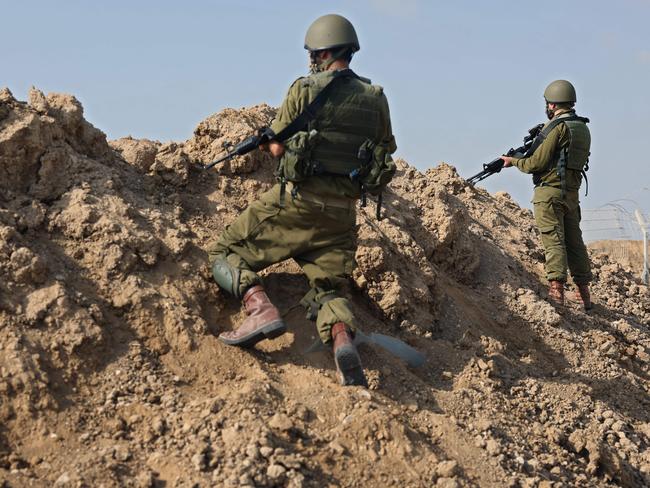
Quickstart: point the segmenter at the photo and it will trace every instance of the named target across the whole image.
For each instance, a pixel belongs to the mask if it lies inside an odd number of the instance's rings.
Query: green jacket
[[[310,90],[305,78],[301,77],[292,84],[274,120],[271,125],[271,129],[277,134],[300,114],[309,104],[315,96],[314,90]],[[309,178],[298,185],[305,191],[323,196],[330,196],[351,198],[355,199],[361,197],[361,189],[358,182],[353,182],[346,176],[318,175]],[[379,122],[375,139],[387,147],[391,154],[397,149],[391,126],[388,104],[385,95],[381,91],[380,98]],[[335,72],[325,72],[310,76],[331,77]],[[331,98],[336,101],[336,94]]]
[[[561,180],[557,170],[557,162],[561,149],[568,147],[570,143],[570,135],[566,125],[561,123],[554,128],[539,147],[530,156],[523,158],[515,158],[511,163],[524,173],[536,175],[540,184],[536,185],[533,202],[547,200],[553,196],[561,196]],[[567,194],[577,193],[582,183],[582,175],[580,171],[566,171],[566,182]],[[572,113],[574,110],[563,110],[557,112],[556,117],[566,113]]]

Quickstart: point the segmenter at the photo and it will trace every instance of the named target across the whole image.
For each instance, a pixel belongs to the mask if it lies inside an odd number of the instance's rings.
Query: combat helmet
[[[563,80],[555,80],[548,85],[544,92],[544,98],[549,103],[563,103],[576,102],[576,92],[574,86],[569,81]]]
[[[359,51],[360,47],[356,32],[351,22],[344,17],[336,14],[329,14],[320,17],[313,22],[308,29],[305,38],[304,48],[311,52],[327,49],[333,49],[346,47],[350,49],[354,52]]]

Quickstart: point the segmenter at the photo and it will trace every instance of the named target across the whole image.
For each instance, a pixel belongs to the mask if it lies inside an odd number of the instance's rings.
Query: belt
[[[325,208],[330,207],[339,208],[349,210],[353,208],[355,204],[355,200],[350,198],[331,196],[323,196],[301,189],[292,182],[287,182],[287,186],[289,191],[294,198],[304,201],[316,204],[321,206],[321,210],[325,210]]]

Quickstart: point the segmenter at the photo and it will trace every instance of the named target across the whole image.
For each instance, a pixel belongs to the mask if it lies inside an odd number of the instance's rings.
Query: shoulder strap
[[[531,156],[535,151],[544,141],[551,131],[561,123],[568,121],[580,121],[585,123],[589,123],[589,119],[585,117],[581,117],[574,114],[566,116],[561,116],[550,121],[540,132],[535,139],[533,143],[526,153],[526,156]]]
[[[281,131],[272,138],[281,142],[288,139],[307,126],[309,122],[315,119],[321,109],[327,100],[334,86],[338,84],[341,79],[348,77],[359,78],[351,69],[347,69],[334,72],[333,77],[328,83],[315,97],[303,111]]]

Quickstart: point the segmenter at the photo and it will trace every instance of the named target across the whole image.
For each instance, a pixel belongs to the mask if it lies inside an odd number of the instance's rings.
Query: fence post
[[[648,285],[650,282],[650,272],[648,262],[648,245],[647,241],[648,225],[640,211],[637,208],[635,211],[635,215],[640,228],[643,235],[643,253],[644,259],[643,266],[643,270],[641,278],[644,284]]]

